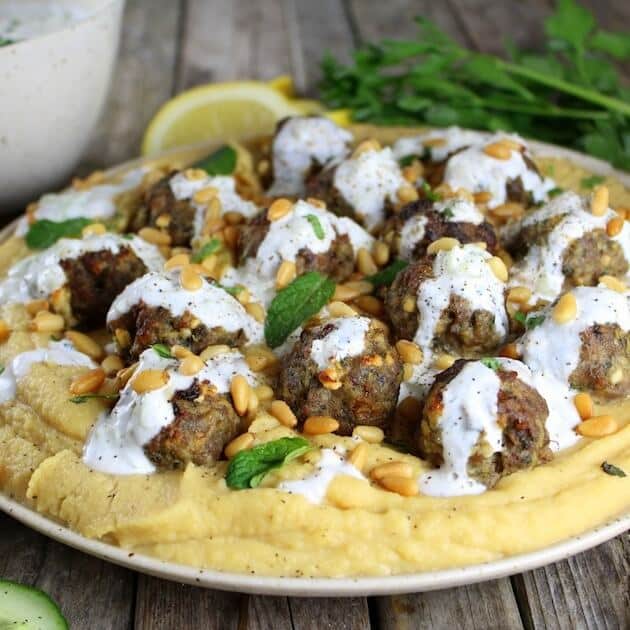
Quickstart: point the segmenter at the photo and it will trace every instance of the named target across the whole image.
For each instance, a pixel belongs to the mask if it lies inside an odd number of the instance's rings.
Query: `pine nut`
[[[361,295],[366,295],[372,293],[373,289],[373,285],[369,282],[365,281],[352,281],[344,284],[337,284],[333,298],[333,299],[344,302],[355,299]]]
[[[387,476],[379,480],[379,485],[386,490],[400,495],[405,497],[409,497],[417,495],[420,492],[416,480],[404,477],[393,475]]]
[[[515,140],[505,137],[507,138],[501,138],[500,143],[512,150],[516,151],[520,151],[524,148],[522,144]]]
[[[576,431],[581,435],[585,437],[594,437],[592,438],[603,437],[618,432],[619,426],[616,420],[610,415],[601,415],[599,416],[595,416],[583,421],[577,426]]]
[[[619,367],[615,367],[609,372],[608,377],[609,382],[613,385],[617,385],[622,381],[623,377],[623,370]]]
[[[529,288],[522,286],[518,286],[510,289],[507,295],[507,300],[518,304],[523,303],[527,303],[531,297],[532,292]]]
[[[223,229],[223,238],[224,242],[229,249],[235,249],[238,243],[240,232],[236,226],[228,225]]]
[[[379,427],[367,425],[358,425],[354,427],[352,437],[358,437],[368,443],[381,443],[384,439],[384,431]]]
[[[259,323],[264,323],[266,315],[265,312],[264,307],[258,303],[250,302],[244,305],[245,310]]]
[[[204,229],[209,232],[222,228],[225,225],[221,215],[222,213],[222,205],[218,197],[213,197],[208,203],[204,219],[205,224]]]
[[[565,324],[574,320],[577,315],[577,304],[575,296],[571,293],[566,293],[560,297],[560,298],[554,307],[552,313],[554,321],[559,324]]]
[[[194,269],[191,265],[187,265],[182,268],[180,276],[180,284],[185,290],[192,291],[197,291],[202,287],[203,281],[201,276],[196,269]]]
[[[491,143],[483,147],[483,152],[487,155],[496,159],[503,160],[510,160],[512,152],[510,148],[501,142],[497,142]]]
[[[311,416],[306,419],[303,428],[304,433],[311,435],[318,435],[332,433],[338,430],[339,426],[339,422],[335,419],[329,416]]]
[[[413,160],[411,164],[407,166],[402,168],[402,173],[405,180],[412,184],[416,183],[420,179],[424,173],[424,168],[421,162],[417,160]]]
[[[593,416],[593,401],[590,395],[584,392],[580,392],[574,396],[574,404],[582,420],[587,420]]]
[[[136,362],[130,366],[119,371],[116,375],[116,380],[119,382],[121,387],[125,386],[135,372],[138,366],[138,362]]]
[[[616,207],[615,211],[619,217],[623,220],[630,220],[630,206],[629,208],[621,207]]]
[[[133,380],[131,384],[132,389],[137,393],[141,394],[159,389],[167,384],[169,378],[166,372],[162,370],[146,370],[139,373]]]
[[[218,195],[218,189],[209,185],[208,187],[201,189],[194,193],[193,197],[193,201],[198,204],[203,204],[207,203],[212,199]]]
[[[297,274],[295,262],[291,261],[285,260],[279,266],[276,276],[275,285],[277,290],[280,290],[284,288],[294,280]]]
[[[168,227],[171,223],[171,216],[167,214],[161,214],[156,218],[155,223],[156,227],[161,228],[163,229]]]
[[[406,204],[418,200],[419,196],[417,191],[414,187],[409,185],[405,185],[400,187],[397,191],[397,198],[402,204]]]
[[[259,399],[254,391],[250,386],[249,390],[247,411],[248,417],[253,420],[255,417],[259,408]]]
[[[333,301],[328,306],[328,311],[331,317],[337,318],[338,317],[352,317],[357,315],[357,312],[350,306],[343,302],[337,301]]]
[[[207,172],[202,169],[198,168],[187,168],[183,173],[185,178],[189,181],[197,181],[208,178]]]
[[[591,213],[595,216],[603,216],[607,211],[609,204],[609,191],[606,186],[600,185],[594,189],[591,199]]]
[[[422,140],[422,145],[425,147],[438,147],[446,145],[446,139],[442,137],[433,137],[427,138]]]
[[[266,385],[259,385],[254,390],[259,400],[263,402],[268,402],[274,398],[274,391],[270,386]]]
[[[496,256],[492,256],[491,258],[487,260],[487,263],[498,280],[505,283],[508,279],[508,271],[506,266],[502,259]]]
[[[381,316],[384,312],[384,306],[383,302],[374,296],[370,295],[363,295],[356,298],[355,302],[358,307],[370,315],[377,317]]]
[[[501,348],[499,352],[499,356],[507,358],[516,359],[520,359],[521,357],[518,347],[515,343],[508,343]]]
[[[348,457],[348,462],[360,471],[363,470],[367,461],[368,447],[366,443],[360,443],[354,448]]]
[[[367,276],[377,273],[378,268],[371,254],[366,248],[362,247],[358,249],[356,260],[357,264],[357,268],[359,272]]]
[[[257,167],[257,171],[259,175],[265,175],[269,172],[270,168],[270,164],[269,160],[262,160],[258,163]]]
[[[192,351],[186,347],[181,345],[175,344],[170,348],[171,354],[174,357],[181,360],[189,356],[193,355]]]
[[[236,285],[241,288],[236,295],[236,298],[239,303],[244,306],[246,304],[250,302],[251,296],[250,290],[242,285]]]
[[[104,235],[107,231],[106,226],[102,223],[94,223],[86,226],[82,229],[81,234],[83,238],[95,235]]]
[[[272,202],[267,211],[267,219],[271,222],[275,221],[283,217],[293,210],[293,203],[289,199],[283,198],[279,198]]]
[[[445,370],[451,367],[455,362],[456,358],[451,355],[445,353],[437,356],[434,362],[434,367],[439,370]]]
[[[229,226],[237,226],[243,223],[245,219],[244,215],[239,212],[235,211],[230,211],[225,213],[224,213],[223,217],[226,222]]]
[[[376,241],[374,245],[373,252],[373,258],[377,265],[382,267],[386,265],[389,261],[390,257],[390,247],[385,242],[381,241]]]
[[[312,197],[308,197],[306,200],[309,204],[322,209],[326,209],[326,204],[324,200]]]
[[[617,278],[613,276],[608,275],[604,275],[599,278],[598,282],[603,285],[610,289],[618,292],[623,293],[627,291],[627,287],[622,281]]]
[[[336,369],[332,366],[321,371],[318,375],[318,379],[324,388],[334,391],[342,387],[342,383],[340,379]]]
[[[295,415],[287,403],[281,400],[274,400],[271,404],[270,409],[270,413],[283,425],[291,428],[296,426],[298,421]]]
[[[478,192],[473,194],[473,199],[474,203],[478,204],[482,204],[486,203],[492,199],[491,193],[487,191]]]
[[[403,311],[408,313],[412,313],[416,311],[417,307],[417,300],[412,296],[406,296],[403,301],[402,306]]]
[[[381,149],[381,145],[379,141],[375,139],[366,139],[359,144],[355,149],[352,155],[353,159],[357,157],[361,154],[365,152],[372,151],[378,151]]]
[[[230,459],[234,457],[238,453],[244,450],[247,450],[251,448],[254,442],[254,435],[248,432],[246,432],[238,436],[226,445],[224,451],[227,458]]]
[[[55,313],[51,313],[47,311],[41,311],[36,314],[29,327],[32,330],[39,332],[50,333],[63,331],[65,324],[63,317],[60,315]]]
[[[422,350],[420,348],[416,343],[406,340],[399,340],[396,344],[396,348],[400,356],[405,363],[418,364],[422,362],[423,356]]]
[[[112,376],[116,374],[124,368],[124,364],[121,358],[117,355],[109,355],[105,357],[101,363],[101,366],[105,372],[107,376]]]
[[[181,253],[173,256],[165,262],[164,266],[164,270],[167,271],[171,270],[177,267],[182,267],[190,264],[190,255],[183,253]]]
[[[193,354],[188,355],[181,362],[179,368],[180,373],[186,376],[193,376],[202,370],[205,366],[204,361],[200,357]]]
[[[449,251],[456,247],[460,246],[460,242],[456,239],[451,237],[442,237],[432,242],[427,248],[427,254],[431,255],[436,254],[440,251]]]
[[[100,367],[82,374],[72,379],[69,392],[75,395],[80,395],[93,392],[97,390],[102,385],[105,380],[105,371]]]
[[[84,354],[85,354],[96,361],[99,361],[103,357],[104,353],[103,349],[97,342],[87,335],[78,331],[71,330],[65,332],[65,337],[72,342],[76,349]]]
[[[277,365],[279,361],[278,357],[269,349],[264,347],[252,347],[247,350],[245,354],[245,358],[248,365],[253,372],[259,372]]]
[[[50,307],[48,300],[44,299],[36,299],[25,304],[25,308],[28,314],[33,318],[39,311],[48,311]]]
[[[607,223],[606,228],[607,235],[612,238],[620,234],[623,229],[624,225],[624,220],[619,217],[614,217]]]
[[[234,407],[239,416],[243,416],[247,411],[249,400],[249,392],[250,388],[248,382],[244,376],[240,374],[236,374],[232,380],[230,390]]]
[[[369,475],[373,480],[378,481],[389,476],[396,476],[406,478],[411,478],[413,475],[413,469],[409,463],[401,461],[394,461],[378,465],[370,471]]]
[[[156,245],[170,245],[172,240],[170,234],[167,233],[152,227],[144,227],[138,232],[138,236],[147,242]]]
[[[413,377],[415,372],[414,365],[410,363],[403,363],[403,381],[405,382],[410,381]]]

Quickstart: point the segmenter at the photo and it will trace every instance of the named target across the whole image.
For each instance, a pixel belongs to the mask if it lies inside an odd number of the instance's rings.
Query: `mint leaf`
[[[581,187],[587,189],[591,189],[600,184],[604,182],[606,178],[603,176],[593,175],[588,177],[581,179],[580,184]]]
[[[116,400],[120,396],[117,394],[101,394],[92,393],[88,394],[78,395],[67,399],[71,402],[77,404],[82,404],[86,402],[91,399]]]
[[[548,191],[548,194],[549,198],[553,198],[561,194],[566,191],[563,188],[559,187],[555,187]]]
[[[602,463],[601,467],[604,472],[609,475],[620,477],[625,477],[628,475],[622,469],[616,466],[605,461]]]
[[[496,358],[490,357],[480,358],[480,362],[490,369],[497,371],[501,368],[501,362]]]
[[[195,167],[205,170],[210,176],[219,175],[229,175],[233,173],[235,169],[237,160],[237,154],[234,148],[225,145],[210,155],[196,163]]]
[[[169,359],[173,358],[170,348],[164,344],[160,343],[151,345],[152,349],[156,352],[156,354],[162,358]]]
[[[83,229],[94,221],[86,218],[75,218],[59,222],[44,219],[35,222],[30,226],[25,238],[28,247],[32,249],[45,249],[51,246],[59,239],[65,237],[79,237]]]
[[[316,215],[312,214],[308,214],[306,217],[311,225],[316,236],[319,240],[323,240],[325,237],[325,233],[323,228],[319,219]]]
[[[429,182],[424,181],[421,186],[421,190],[423,191],[426,198],[431,201],[439,201],[443,198],[440,194],[433,191],[428,183]]]
[[[385,268],[373,275],[364,278],[375,286],[373,287],[387,286],[391,285],[398,273],[409,265],[408,261],[397,259]]]
[[[328,302],[335,292],[335,283],[327,277],[313,271],[298,277],[275,296],[268,310],[264,329],[267,345],[274,348],[282,344],[292,332],[298,328],[302,323],[317,313]]]
[[[256,488],[270,471],[277,468],[311,450],[312,446],[306,439],[299,437],[286,437],[259,445],[247,450],[240,451],[230,461],[226,475],[226,483],[230,488],[238,489]]]
[[[514,314],[515,320],[520,323],[528,330],[535,328],[544,322],[546,316],[542,315],[535,315],[527,316],[524,312],[519,311]]]
[[[196,263],[200,263],[206,258],[220,250],[222,246],[222,244],[220,240],[216,238],[213,238],[202,246],[201,249],[194,253],[191,258],[191,262]]]

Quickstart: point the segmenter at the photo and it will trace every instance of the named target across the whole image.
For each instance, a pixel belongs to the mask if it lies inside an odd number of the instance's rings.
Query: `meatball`
[[[590,210],[590,199],[568,192],[555,198],[551,202],[505,230],[505,241],[517,260],[511,271],[511,286],[525,286],[532,291],[530,305],[540,304],[552,301],[564,290],[576,286],[597,286],[600,276],[609,275],[623,279],[629,270],[630,242],[630,227],[625,223],[620,232],[612,237],[607,234],[607,224],[618,215],[609,209],[601,216],[594,215]]]
[[[264,183],[272,185],[268,191],[268,196],[302,196],[305,192],[305,179],[310,175],[317,174],[329,161],[342,159],[347,155],[353,135],[327,118],[311,116],[309,117],[293,117],[284,119],[278,123],[274,137],[272,141],[270,170]]]
[[[491,488],[502,477],[517,471],[533,467],[550,459],[549,439],[546,427],[548,408],[546,401],[527,381],[527,369],[517,361],[494,359],[488,362],[459,360],[451,367],[438,375],[424,402],[418,440],[421,453],[430,463],[442,470],[424,475],[423,484],[430,494],[439,493],[440,484],[449,483],[459,487],[455,494],[483,491],[479,484]]]
[[[385,305],[397,338],[413,340],[424,350],[427,358],[435,351],[452,352],[465,357],[474,358],[495,350],[504,339],[507,332],[507,316],[504,304],[504,283],[496,277],[487,262],[492,256],[476,245],[466,245],[447,251],[441,251],[435,256],[427,256],[411,264],[399,273],[386,294]]]
[[[338,420],[340,426],[338,432],[343,435],[351,435],[354,425],[372,425],[385,428],[395,408],[402,375],[402,362],[388,341],[384,329],[366,317],[336,318],[316,327],[304,331],[283,364],[278,380],[278,394],[294,411],[302,423],[308,416],[324,415],[331,416]]]
[[[148,274],[130,285],[116,298],[108,314],[107,323],[116,340],[122,356],[133,361],[147,348],[157,343],[185,346],[197,354],[210,345],[223,344],[234,347],[261,342],[263,337],[262,325],[255,320],[233,296],[217,285],[204,281],[201,288],[195,291],[189,291],[182,287],[179,280],[179,271]]]
[[[489,251],[496,252],[498,245],[494,229],[485,219],[483,214],[471,203],[463,199],[456,198],[441,202],[433,202],[426,199],[410,203],[386,222],[383,232],[385,241],[391,244],[394,253],[406,260],[415,260],[425,255],[428,244],[442,237],[452,237],[464,244],[468,243],[485,242]]]

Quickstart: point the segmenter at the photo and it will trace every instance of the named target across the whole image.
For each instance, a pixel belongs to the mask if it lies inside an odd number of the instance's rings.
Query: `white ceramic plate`
[[[149,556],[132,553],[124,549],[84,537],[0,493],[0,509],[29,527],[49,537],[89,554],[128,568],[162,578],[209,588],[267,595],[314,596],[360,596],[393,594],[437,590],[494,579],[534,569],[566,558],[594,547],[630,529],[630,512],[585,533],[540,550],[491,562],[453,569],[380,577],[336,578],[284,578],[255,576],[200,569],[185,565],[160,560]],[[534,153],[541,156],[563,157],[597,174],[614,176],[630,188],[630,175],[615,170],[607,163],[569,150],[538,142],[529,141]],[[168,159],[194,160],[210,151],[213,147],[206,145],[189,149],[172,151],[162,156]],[[120,166],[117,170],[137,165],[138,161]],[[9,235],[10,229],[0,234],[0,239]]]

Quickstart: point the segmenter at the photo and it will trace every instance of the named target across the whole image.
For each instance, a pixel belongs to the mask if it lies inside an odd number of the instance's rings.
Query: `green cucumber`
[[[0,580],[0,630],[68,630],[68,624],[56,603],[45,593],[38,589],[6,580]]]

